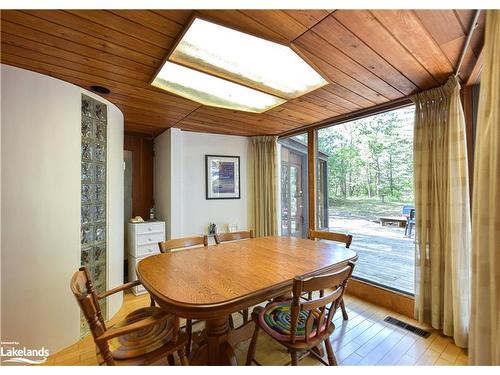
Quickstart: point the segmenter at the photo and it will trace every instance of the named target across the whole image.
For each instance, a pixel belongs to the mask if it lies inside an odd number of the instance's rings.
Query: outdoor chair
[[[415,217],[416,213],[414,208],[412,208],[407,219],[407,221],[405,229],[405,236],[409,238],[411,238],[412,232],[413,227],[414,227],[416,222]]]

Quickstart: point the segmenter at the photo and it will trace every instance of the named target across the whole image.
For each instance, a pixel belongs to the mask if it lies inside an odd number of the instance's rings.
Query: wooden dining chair
[[[199,236],[187,237],[160,242],[158,243],[159,247],[161,253],[168,253],[174,250],[182,249],[186,249],[203,246],[205,247],[208,246],[208,236],[206,235]],[[186,332],[188,339],[187,347],[186,351],[188,356],[190,355],[192,343],[192,328],[193,324],[198,322],[191,319],[186,319]]]
[[[254,362],[259,364],[255,359],[257,339],[260,329],[287,348],[291,355],[291,364],[296,366],[301,358],[310,353],[326,365],[338,365],[330,341],[330,336],[334,330],[333,317],[342,299],[348,281],[352,274],[354,263],[350,262],[346,266],[339,270],[331,273],[309,277],[295,277],[293,283],[292,300],[269,303],[266,307],[257,306],[253,311],[252,318],[255,323],[255,328],[248,351],[246,365],[250,365]],[[320,297],[305,301],[302,298],[302,294],[327,289],[327,293]],[[328,364],[317,353],[317,347],[323,343],[326,348],[328,359]],[[305,353],[299,358],[301,352]]]
[[[248,231],[244,231],[232,232],[222,233],[216,234],[214,238],[217,245],[226,242],[230,242],[234,241],[245,240],[254,238],[254,233],[252,229]],[[245,309],[241,311],[237,311],[243,316],[243,324],[247,323],[249,319],[249,309]],[[229,321],[230,328],[234,330],[234,322],[231,314],[230,316]]]
[[[350,248],[350,246],[352,242],[353,236],[348,234],[339,233],[333,232],[319,231],[311,230],[310,229],[308,238],[310,239],[317,240],[325,240],[337,242],[344,243],[346,248]]]
[[[158,243],[159,247],[161,253],[167,253],[173,251],[171,250],[176,250],[186,248],[190,248],[202,246],[208,246],[208,236],[206,235],[199,236],[187,237],[160,242]]]
[[[147,365],[154,364],[163,359],[167,359],[172,366],[175,362],[173,354],[177,352],[181,365],[189,365],[185,353],[185,348],[187,344],[187,336],[179,331],[179,318],[157,307],[151,306],[138,309],[127,315],[125,319],[108,328],[105,322],[98,302],[115,293],[140,285],[139,281],[131,282],[98,295],[93,286],[88,269],[82,266],[73,276],[70,283],[70,287],[84,315],[89,326],[97,348],[96,353],[99,365]]]
[[[352,235],[340,233],[310,230],[308,238],[314,240],[324,240],[337,242],[344,243],[346,248],[350,248],[352,241],[353,237]],[[340,304],[343,317],[344,320],[348,320],[348,316],[343,299],[341,299]],[[308,299],[313,298],[309,292]],[[320,291],[321,296],[325,291]]]
[[[216,244],[220,244],[224,242],[226,242],[242,240],[254,238],[254,233],[252,229],[248,231],[229,232],[225,233],[219,233],[215,235],[215,240]]]

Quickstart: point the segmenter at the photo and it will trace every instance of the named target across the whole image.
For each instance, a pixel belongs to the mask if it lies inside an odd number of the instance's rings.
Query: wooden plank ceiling
[[[204,106],[197,103],[157,89],[148,84],[176,39],[194,12],[189,10],[2,10],[1,15],[1,62],[56,77],[88,89],[92,84],[110,88],[111,93],[104,96],[124,111],[126,132],[156,136],[171,126],[186,130],[241,135],[278,134],[330,118],[408,96],[416,92],[442,84],[455,69],[474,14],[473,10],[199,10],[201,15],[225,25],[269,39],[291,44],[297,52],[329,79],[329,85],[259,115]],[[461,76],[464,83],[471,73],[483,45],[484,13],[466,55]]]

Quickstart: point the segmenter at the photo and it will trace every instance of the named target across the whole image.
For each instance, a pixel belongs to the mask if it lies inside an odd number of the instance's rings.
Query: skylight
[[[152,84],[157,87],[161,88],[179,95],[206,105],[243,111],[261,113],[275,106],[282,104],[285,100],[226,80],[172,63],[167,62],[155,79]]]
[[[196,17],[169,56],[167,61],[153,81],[153,85],[179,95],[206,105],[251,112],[260,113],[327,84],[327,81],[289,47],[234,30]]]

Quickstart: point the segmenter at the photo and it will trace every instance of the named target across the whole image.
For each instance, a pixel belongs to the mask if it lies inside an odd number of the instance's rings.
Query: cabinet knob
[[[152,240],[152,238],[148,238],[148,241],[151,242]]]
[[[148,249],[149,252],[153,252],[153,249]]]
[[[148,231],[152,231],[152,227],[148,227]]]

